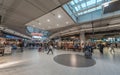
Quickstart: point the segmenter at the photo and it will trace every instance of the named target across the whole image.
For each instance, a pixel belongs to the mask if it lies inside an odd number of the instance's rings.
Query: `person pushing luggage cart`
[[[85,52],[84,56],[87,58],[92,58],[92,54],[93,50],[91,45],[89,44],[87,45],[86,45],[84,49],[85,49],[84,54]]]

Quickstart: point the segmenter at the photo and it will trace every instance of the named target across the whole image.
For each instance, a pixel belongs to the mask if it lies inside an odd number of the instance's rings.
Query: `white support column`
[[[86,42],[85,37],[85,33],[86,32],[82,31],[80,33],[80,38],[81,44]]]

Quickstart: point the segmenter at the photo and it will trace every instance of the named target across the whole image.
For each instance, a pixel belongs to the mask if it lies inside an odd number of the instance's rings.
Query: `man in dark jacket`
[[[98,46],[99,48],[100,53],[103,54],[103,51],[104,45],[100,43]]]
[[[90,43],[86,45],[84,49],[86,51],[84,51],[86,59],[87,58],[91,58],[92,57],[93,49]]]
[[[93,52],[93,48],[91,44],[90,43],[86,45],[85,44],[84,51],[89,50],[92,54]]]
[[[49,43],[49,48],[47,53],[48,55],[50,51],[53,55],[53,46],[50,44]]]
[[[24,42],[21,41],[19,45],[20,45],[20,49],[22,53],[23,52]]]

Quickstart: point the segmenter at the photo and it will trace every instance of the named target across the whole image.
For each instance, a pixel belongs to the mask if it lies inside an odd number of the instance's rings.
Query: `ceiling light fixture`
[[[50,22],[50,19],[48,19],[47,22]]]
[[[40,25],[41,25],[41,23],[37,23]]]
[[[56,25],[59,26],[59,24]]]
[[[59,13],[58,18],[61,18],[61,15]]]
[[[66,24],[69,24],[69,22],[66,22]]]

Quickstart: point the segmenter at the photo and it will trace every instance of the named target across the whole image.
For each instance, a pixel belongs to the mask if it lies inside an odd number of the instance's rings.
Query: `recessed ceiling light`
[[[56,25],[59,26],[59,24]]]
[[[40,25],[41,25],[41,23],[37,23]]]
[[[48,19],[47,22],[50,22],[50,19]]]
[[[66,24],[69,24],[69,22],[66,22]]]
[[[61,15],[59,13],[58,18],[61,18]]]

